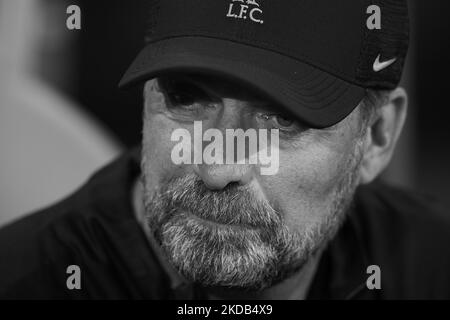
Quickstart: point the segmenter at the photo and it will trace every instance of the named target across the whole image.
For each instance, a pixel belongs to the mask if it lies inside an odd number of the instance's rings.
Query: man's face
[[[146,215],[150,230],[160,244],[169,261],[187,278],[203,285],[253,289],[267,288],[297,271],[333,237],[344,217],[358,182],[358,172],[361,158],[362,142],[360,138],[359,107],[340,123],[328,129],[312,129],[280,113],[281,109],[240,85],[219,78],[196,75],[172,75],[161,79],[147,81],[145,88],[145,99],[142,166]],[[279,170],[270,176],[261,174],[261,164],[174,164],[172,153],[178,142],[171,139],[173,131],[184,128],[194,138],[194,121],[201,121],[203,132],[209,129],[217,129],[225,135],[226,129],[256,129],[279,130],[279,142],[275,145],[279,158]],[[204,141],[200,144],[204,149],[209,143]]]

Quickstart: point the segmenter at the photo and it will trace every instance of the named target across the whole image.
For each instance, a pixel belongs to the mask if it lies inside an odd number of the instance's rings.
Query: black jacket
[[[0,299],[28,298],[93,299],[97,298],[158,299],[193,299],[205,297],[202,288],[194,284],[171,288],[168,274],[159,262],[133,212],[130,200],[131,185],[139,173],[139,148],[129,152],[98,172],[79,190],[68,198],[55,205],[19,220],[0,230]],[[376,182],[358,188],[353,209],[335,238],[324,252],[308,295],[308,299],[398,299],[421,298],[450,298],[450,219],[434,207],[434,200]],[[72,264],[81,268],[81,290],[69,290],[65,282],[69,276],[67,269]],[[371,265],[378,265],[381,271],[381,289],[368,290],[366,283],[369,275],[366,268]]]

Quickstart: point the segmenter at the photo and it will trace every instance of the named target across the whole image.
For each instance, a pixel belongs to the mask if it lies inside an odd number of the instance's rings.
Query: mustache
[[[273,229],[280,225],[282,221],[281,215],[268,201],[257,196],[256,192],[249,186],[242,186],[237,184],[229,184],[224,189],[216,191],[208,189],[201,179],[197,176],[193,174],[189,174],[182,177],[177,177],[169,179],[154,196],[145,198],[151,199],[146,206],[149,211],[158,210],[161,217],[161,224],[178,214],[192,214],[205,220],[219,223],[224,225],[254,228],[264,228]]]

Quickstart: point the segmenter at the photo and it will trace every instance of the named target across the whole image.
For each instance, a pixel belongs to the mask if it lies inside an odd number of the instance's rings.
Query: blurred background
[[[143,42],[148,1],[89,0],[0,0],[0,225],[24,214],[50,204],[68,195],[81,185],[94,171],[111,160],[123,150],[140,142],[142,93],[135,89],[120,92],[116,87],[123,73],[142,46]],[[412,27],[411,46],[402,84],[410,95],[409,118],[394,159],[382,178],[392,183],[432,195],[440,200],[450,209],[450,152],[449,148],[450,128],[447,118],[447,79],[450,74],[450,21],[446,15],[450,8],[450,1],[443,0],[421,1],[410,1]],[[81,30],[67,30],[67,6],[75,4],[81,8]]]

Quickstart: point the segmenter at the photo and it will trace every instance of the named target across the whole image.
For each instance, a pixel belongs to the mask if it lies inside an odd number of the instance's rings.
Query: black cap
[[[342,120],[358,105],[368,88],[381,89],[394,89],[399,83],[408,47],[409,31],[407,0],[204,0],[151,0],[150,25],[146,45],[124,75],[119,86],[124,87],[171,72],[203,72],[225,76],[246,84],[263,93],[313,127],[321,128],[330,126]]]

